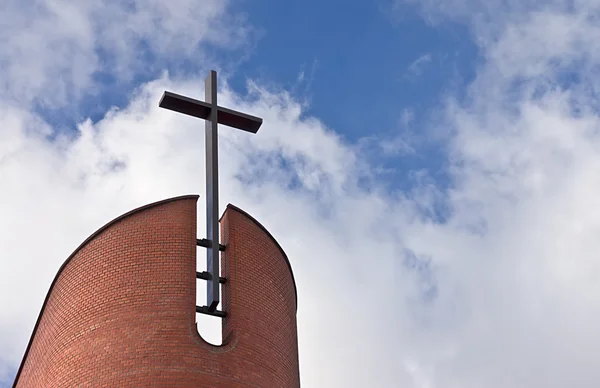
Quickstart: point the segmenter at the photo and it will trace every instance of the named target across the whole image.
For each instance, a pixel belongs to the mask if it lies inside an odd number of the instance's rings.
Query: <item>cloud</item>
[[[200,8],[197,3],[191,0],[161,1],[120,1],[72,2],[61,0],[30,0],[26,1],[8,0],[3,5],[0,21],[0,84],[5,92],[3,98],[14,100],[22,104],[32,102],[45,107],[55,108],[73,104],[84,95],[97,93],[103,78],[116,79],[119,83],[132,81],[136,77],[154,77],[164,66],[180,64],[187,60],[203,61],[207,44],[223,47],[238,47],[244,43],[248,28],[240,15],[228,11],[229,1],[205,1]]]
[[[411,63],[408,67],[406,76],[413,79],[421,75],[425,66],[432,61],[432,55],[429,53],[427,53],[422,55]]]
[[[597,175],[600,161],[599,151],[597,26],[598,4],[591,2],[575,2],[571,8],[564,3],[449,1],[432,3],[423,0],[420,4],[425,15],[438,17],[440,23],[448,20],[469,23],[484,60],[465,100],[448,97],[444,119],[434,122],[434,131],[447,131],[452,188],[445,199],[453,211],[445,224],[432,225],[434,240],[422,235],[420,249],[438,269],[439,296],[435,308],[427,311],[429,338],[414,348],[416,356],[408,360],[412,369],[426,374],[429,386],[460,387],[534,387],[595,386],[600,379],[592,360],[598,357],[597,345],[600,339],[594,328],[600,318],[597,274],[600,269],[596,257],[600,247],[594,240],[598,230],[600,215],[594,193],[599,191]],[[450,235],[450,231],[471,231],[466,235],[455,235],[443,252],[427,245]],[[490,24],[481,23],[488,17]]]

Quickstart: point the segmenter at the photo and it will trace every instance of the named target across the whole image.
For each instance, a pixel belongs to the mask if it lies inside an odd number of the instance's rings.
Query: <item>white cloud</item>
[[[597,95],[598,87],[597,27],[593,21],[598,12],[598,3],[577,1],[567,13],[565,3],[519,3],[464,1],[420,2],[427,16],[468,22],[485,60],[470,88],[467,102],[450,99],[445,119],[440,123],[449,133],[454,187],[447,197],[454,212],[447,225],[433,227],[445,235],[451,230],[479,230],[467,238],[454,235],[451,241],[419,235],[420,249],[431,256],[444,275],[438,278],[440,291],[452,287],[457,292],[429,314],[436,324],[431,327],[431,338],[416,349],[422,355],[411,360],[427,368],[429,381],[435,386],[454,387],[532,387],[597,386],[600,376],[593,362],[598,358],[599,336],[594,328],[600,317],[597,274],[600,270],[596,257],[600,247],[595,241],[600,219],[596,194],[600,189],[596,176],[600,165],[600,145]],[[448,324],[448,312],[440,307],[453,306],[461,314]],[[434,240],[452,244],[437,243],[444,251],[430,247]],[[438,302],[449,296],[442,291]],[[481,23],[487,16],[490,24]]]
[[[192,59],[201,65],[205,58],[202,48],[206,43],[225,47],[238,47],[244,43],[248,28],[239,14],[232,13],[228,8],[229,1],[204,1],[201,6],[193,0],[157,1],[111,1],[73,2],[60,0],[3,1],[3,11],[0,15],[0,85],[5,92],[3,99],[12,99],[22,103],[34,102],[52,108],[73,104],[85,93],[95,93],[100,86],[95,77],[104,72],[120,81],[129,81],[136,75],[151,76],[165,65]]]
[[[431,62],[432,58],[431,53],[427,53],[422,55],[418,58],[413,61],[408,67],[406,72],[406,76],[413,79],[421,75],[423,71],[423,69],[427,64]]]

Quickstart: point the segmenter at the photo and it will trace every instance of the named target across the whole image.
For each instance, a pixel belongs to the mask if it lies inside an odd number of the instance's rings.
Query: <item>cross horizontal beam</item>
[[[208,119],[211,109],[211,104],[167,91],[165,91],[160,101],[159,106],[163,108],[203,119]],[[250,115],[219,106],[217,108],[217,119],[218,123],[231,127],[253,133],[257,132],[262,124],[263,119]]]

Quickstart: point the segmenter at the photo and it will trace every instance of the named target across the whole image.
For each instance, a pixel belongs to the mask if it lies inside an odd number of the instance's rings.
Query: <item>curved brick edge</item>
[[[245,217],[251,221],[263,231],[272,241],[278,248],[281,254],[285,260],[289,270],[292,280],[294,287],[294,293],[296,301],[296,311],[298,302],[297,297],[297,288],[295,279],[292,268],[291,263],[287,255],[281,246],[268,230],[257,220],[248,213],[233,204],[229,203],[226,209],[231,209],[241,214]],[[222,219],[225,214],[224,212],[219,221]]]
[[[37,319],[31,336],[24,354],[13,384],[13,388],[16,388],[20,376],[31,347],[46,306],[55,285],[60,276],[75,255],[91,241],[107,229],[118,222],[136,213],[138,213],[153,207],[180,200],[191,199],[197,200],[200,195],[184,195],[159,201],[139,207],[124,214],[114,219],[103,226],[91,235],[75,249],[71,255],[64,262],[59,269],[50,286]]]
[[[228,281],[222,288],[223,293],[222,308],[228,315],[222,322],[222,337],[224,341],[238,334],[238,345],[226,360],[232,365],[238,365],[236,376],[241,384],[223,387],[255,387],[300,388],[297,328],[297,303],[296,286],[287,256],[273,236],[255,219],[240,209],[229,204],[220,222],[222,244],[226,246],[222,257],[221,266],[223,275]]]

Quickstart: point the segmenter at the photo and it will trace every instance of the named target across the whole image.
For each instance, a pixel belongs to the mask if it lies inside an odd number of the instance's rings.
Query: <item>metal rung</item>
[[[212,280],[212,277],[210,273],[208,272],[205,271],[201,272],[196,272],[196,278],[206,280]],[[223,284],[226,283],[226,278],[222,277],[219,277],[219,283]]]
[[[226,317],[226,312],[218,310],[217,310],[210,312],[207,306],[196,306],[196,312],[217,317],[224,318]]]
[[[197,239],[197,246],[201,246],[207,248],[208,248],[211,246],[211,242],[207,239]],[[219,244],[219,250],[221,251],[225,251],[226,247],[225,245]]]

